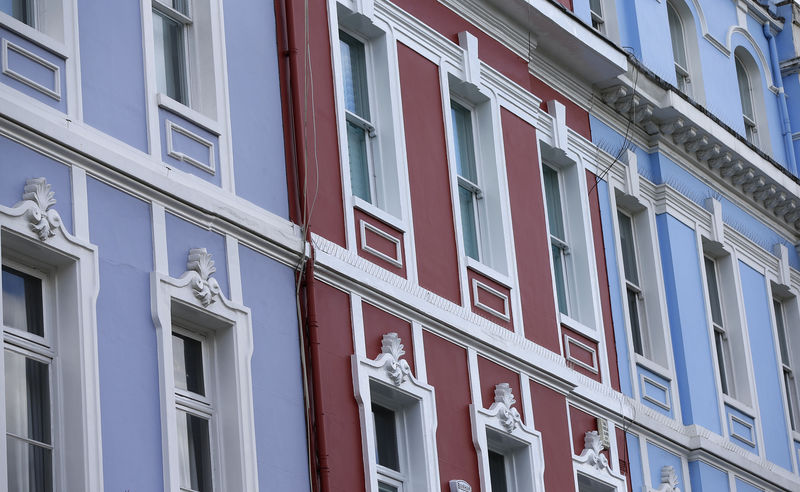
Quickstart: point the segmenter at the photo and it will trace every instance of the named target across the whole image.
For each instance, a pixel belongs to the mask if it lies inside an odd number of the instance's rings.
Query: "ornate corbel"
[[[585,433],[584,442],[584,448],[581,454],[576,460],[576,461],[590,465],[599,471],[610,471],[609,462],[605,455],[602,454],[604,447],[601,437],[597,431],[589,431]]]
[[[512,406],[517,402],[508,383],[500,383],[495,386],[494,397],[494,401],[489,409],[489,412],[496,415],[502,426],[509,432],[513,432],[517,427],[521,425],[521,417],[517,409]]]
[[[187,263],[187,271],[192,277],[190,284],[196,298],[206,307],[216,301],[221,291],[220,287],[216,279],[210,276],[216,272],[212,255],[204,248],[194,248],[189,251]]]
[[[650,490],[653,492],[680,492],[678,485],[679,481],[677,475],[673,466],[663,466],[661,470],[661,480],[658,488]]]
[[[392,383],[398,386],[407,380],[407,378],[412,376],[411,368],[406,360],[401,357],[405,354],[404,347],[397,333],[392,332],[383,335],[381,345],[381,354],[378,360],[383,360],[383,367]]]
[[[55,235],[58,228],[62,226],[62,219],[56,210],[52,208],[56,202],[51,186],[44,177],[28,178],[23,191],[22,200],[13,207],[26,209],[25,215],[30,223],[31,230],[37,234],[40,240],[45,241]]]

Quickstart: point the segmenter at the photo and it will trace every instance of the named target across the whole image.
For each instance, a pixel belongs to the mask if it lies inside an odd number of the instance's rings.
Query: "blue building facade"
[[[629,397],[633,416],[626,432],[632,490],[662,490],[670,469],[684,491],[797,490],[800,486],[800,431],[797,369],[800,365],[800,331],[798,305],[798,260],[800,123],[798,60],[800,33],[800,5],[796,2],[734,2],[703,0],[626,1],[575,1],[575,14],[629,54],[629,71],[612,81],[602,81],[591,111],[592,141],[598,146],[599,192],[622,393]]]
[[[41,491],[306,490],[310,487],[303,384],[294,274],[302,249],[301,230],[290,222],[278,64],[275,7],[272,2],[219,0],[115,2],[96,0],[0,0],[0,227],[4,359],[0,357],[0,434],[0,489]]]

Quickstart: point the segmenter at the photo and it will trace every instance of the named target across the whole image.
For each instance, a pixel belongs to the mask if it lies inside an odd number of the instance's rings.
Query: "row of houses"
[[[750,0],[278,0],[274,2],[205,0],[0,0],[0,237],[3,349],[0,365],[0,481],[10,492],[88,491],[543,491],[790,491],[800,489],[800,184],[800,3]]]

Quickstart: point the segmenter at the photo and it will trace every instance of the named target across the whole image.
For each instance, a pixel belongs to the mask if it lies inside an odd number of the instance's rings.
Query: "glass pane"
[[[566,240],[564,226],[558,174],[555,170],[548,166],[543,166],[543,173],[548,220],[550,228],[550,234],[564,241]]]
[[[745,68],[738,58],[735,58],[735,63],[743,115],[752,121],[755,121],[752,100],[752,88]]]
[[[188,16],[189,14],[189,0],[172,0],[171,3],[172,8],[181,13]]]
[[[211,460],[210,455],[209,424],[207,419],[178,410],[177,412],[180,453],[180,488],[200,492],[212,492]]]
[[[459,198],[464,246],[466,255],[474,259],[479,260],[479,251],[477,233],[477,228],[475,210],[475,196],[473,192],[460,186],[459,187]]]
[[[787,398],[787,405],[790,423],[793,430],[797,430],[795,402],[796,394],[794,391],[794,382],[790,372],[784,371],[784,381]]]
[[[451,101],[451,108],[454,136],[454,144],[456,157],[457,171],[458,174],[474,184],[478,184],[475,160],[475,151],[471,115],[470,111],[454,101]]]
[[[40,279],[4,266],[2,270],[2,291],[3,325],[25,331],[43,337],[42,292],[42,284]]]
[[[709,299],[713,322],[720,326],[723,326],[723,321],[721,305],[721,301],[718,288],[716,265],[714,261],[706,257],[705,262],[706,276]]]
[[[8,436],[7,445],[8,490],[16,492],[51,492],[53,488],[52,465],[52,450]]]
[[[159,92],[163,93],[175,100],[184,104],[188,103],[186,87],[186,69],[183,34],[183,25],[154,10],[153,15],[153,26],[155,49],[157,85]]]
[[[351,178],[351,186],[353,194],[366,201],[371,203],[371,195],[369,169],[367,151],[367,138],[366,131],[362,128],[350,122],[347,122],[348,150]]]
[[[173,360],[175,384],[177,388],[189,391],[201,395],[205,395],[204,388],[204,382],[203,347],[201,341],[179,334],[173,332]]]
[[[676,64],[688,71],[688,67],[686,59],[686,55],[684,34],[682,24],[679,16],[672,5],[668,4],[668,19],[670,30],[674,60]]]
[[[598,16],[602,18],[602,4],[601,0],[590,0],[590,11]]]
[[[782,363],[787,366],[791,366],[791,362],[788,351],[788,342],[783,315],[782,304],[778,301],[774,299],[773,304],[776,322],[776,327],[778,335]]]
[[[643,343],[640,320],[638,301],[638,294],[634,291],[628,288],[627,293],[628,309],[630,318],[632,339],[635,353],[644,356]]]
[[[618,217],[620,233],[620,240],[623,259],[623,263],[625,276],[628,281],[638,286],[639,284],[637,263],[635,245],[634,246],[633,228],[631,219],[628,215],[618,212]]]
[[[566,287],[566,273],[563,258],[563,252],[561,248],[556,245],[551,243],[552,256],[552,260],[558,305],[560,312],[568,315],[568,305]]]
[[[4,358],[5,367],[6,424],[8,433],[45,444],[51,444],[51,432],[49,390],[49,365],[32,359],[6,349]]]
[[[492,492],[508,492],[505,464],[505,457],[501,454],[488,450],[490,479]]]
[[[379,492],[398,492],[398,488],[392,485],[391,485],[381,482],[378,483],[379,487]]]
[[[720,379],[721,387],[724,394],[729,394],[726,360],[724,354],[724,348],[725,340],[721,332],[715,332],[715,342]]]
[[[400,471],[397,436],[396,421],[396,416],[394,411],[373,403],[372,408],[374,419],[376,442],[377,463],[381,465],[396,471]]]
[[[346,109],[366,120],[370,120],[370,115],[368,99],[368,89],[366,73],[365,45],[346,33],[340,31],[340,48],[342,60],[344,94]]]
[[[0,0],[0,11],[1,11],[26,24],[34,28],[34,11],[32,7],[32,0]]]

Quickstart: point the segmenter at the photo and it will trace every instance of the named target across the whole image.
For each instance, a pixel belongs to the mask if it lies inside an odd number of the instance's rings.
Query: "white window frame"
[[[368,490],[378,490],[378,480],[394,479],[397,483],[402,482],[401,492],[422,492],[436,489],[440,486],[436,442],[437,419],[434,388],[416,379],[406,361],[402,357],[404,353],[402,342],[395,332],[383,335],[381,354],[373,360],[355,354],[351,356],[351,362],[354,390],[359,410],[365,478]],[[373,402],[395,411],[398,421],[398,453],[401,467],[405,467],[400,474],[377,465],[375,428],[371,406]]]
[[[715,373],[715,383],[721,396],[721,404],[727,404],[748,415],[756,415],[751,366],[748,346],[745,336],[744,309],[741,297],[741,286],[738,273],[739,261],[736,255],[713,241],[702,239],[700,254],[701,272],[709,340]],[[717,288],[719,294],[722,319],[722,326],[715,323],[713,319],[708,288],[708,273],[706,267],[706,259],[712,261],[715,267]],[[717,332],[723,336],[723,358],[725,358],[728,393],[723,392],[720,378],[721,374],[719,364],[716,337]],[[721,407],[723,418],[726,411]]]
[[[580,455],[572,454],[575,491],[584,492],[579,487],[580,476],[584,476],[604,490],[601,492],[623,492],[627,490],[626,478],[616,470],[602,452],[604,448],[601,437],[597,431],[585,432],[584,441],[584,447]],[[614,427],[610,425],[609,434],[614,434]],[[613,453],[609,453],[614,460]]]
[[[193,20],[193,0],[186,0],[187,12],[183,13],[175,9],[167,3],[173,3],[163,0],[152,0],[153,10],[153,15],[159,15],[166,19],[180,25],[181,41],[182,46],[179,47],[182,54],[181,66],[179,66],[181,91],[184,91],[183,102],[173,98],[175,101],[186,106],[191,107],[193,99],[193,92],[191,87],[194,77],[190,72],[191,56],[197,49],[189,46],[194,42],[191,38],[194,33]]]
[[[23,200],[12,207],[0,206],[0,253],[5,264],[44,279],[43,296],[45,340],[52,350],[52,360],[49,374],[53,453],[53,490],[84,490],[88,492],[103,491],[99,385],[95,308],[99,286],[97,247],[64,231],[59,213],[50,208],[55,201],[45,200],[51,189],[44,178],[28,179]],[[6,434],[4,358],[0,358],[0,437],[0,456],[7,456]],[[22,335],[18,333],[16,346],[29,345],[39,337]],[[4,458],[0,463],[0,484],[7,484],[7,464]],[[63,371],[66,365],[73,369],[75,377],[68,379]],[[7,341],[15,335],[5,331],[4,337]]]
[[[568,313],[561,313],[559,308],[555,280],[555,272],[552,265],[552,243],[548,242],[549,247],[554,300],[557,313],[562,323],[595,341],[601,341],[601,319],[595,253],[593,242],[593,232],[590,216],[585,168],[579,156],[573,154],[574,160],[563,155],[559,150],[550,146],[548,142],[539,140],[541,185],[548,236],[550,237],[550,225],[547,211],[546,192],[544,181],[544,165],[558,172],[563,217],[572,218],[564,221],[566,238],[568,238],[569,252],[567,259],[568,277],[571,281],[568,285]],[[608,374],[604,366],[603,373]]]
[[[777,290],[789,290],[771,284],[772,298],[772,313],[776,347],[776,351],[780,373],[782,390],[785,400],[784,406],[790,431],[793,436],[793,440],[800,440],[800,373],[798,369],[800,365],[800,352],[797,348],[800,343],[800,335],[796,327],[800,321],[800,307],[796,296],[785,297],[778,295]],[[786,345],[785,350],[781,344],[778,325],[778,314],[775,309],[775,304],[778,304],[781,311]],[[783,350],[787,351],[788,361],[783,356]]]
[[[49,38],[50,42],[44,45],[49,47],[54,45],[53,41],[59,44],[67,43],[69,25],[66,22],[65,14],[70,13],[73,4],[72,0],[28,0],[32,10],[30,24],[12,16],[10,13],[0,12],[0,23],[6,26],[28,38],[38,41]]]
[[[335,103],[339,136],[340,159],[345,203],[363,210],[402,231],[406,230],[402,219],[408,215],[405,184],[407,177],[404,164],[405,157],[402,115],[400,102],[399,72],[397,67],[396,40],[390,26],[375,16],[369,19],[352,10],[353,6],[340,3],[336,0],[328,0],[329,25],[334,75]],[[370,120],[366,121],[346,110],[339,36],[340,30],[364,44],[368,106],[370,110]],[[370,188],[370,201],[364,200],[353,193],[348,151],[347,120],[358,120],[367,131],[367,154]]]
[[[684,0],[670,0],[665,4],[665,9],[672,9],[675,13],[680,23],[680,28],[682,36],[686,66],[680,65],[677,61],[673,60],[674,71],[676,75],[676,87],[701,104],[705,103],[705,98],[702,67],[698,42],[697,25],[693,13]],[[667,10],[665,14],[668,33],[672,43]],[[680,80],[681,77],[685,77],[683,87]]]
[[[214,396],[216,424],[209,426],[212,463],[217,463],[213,480],[215,491],[234,490],[257,490],[258,486],[252,389],[251,358],[253,348],[250,309],[228,299],[220,292],[215,280],[194,270],[188,270],[178,279],[156,272],[151,273],[151,309],[156,332],[159,360],[160,398],[162,433],[162,453],[165,490],[180,490],[180,461],[176,411],[179,401],[174,378],[172,336],[174,325],[185,326],[190,322],[193,333],[205,333],[209,340],[213,339],[212,357],[208,360],[215,362],[215,368],[207,368],[209,378],[207,385]],[[198,291],[210,286],[208,297],[202,297]]]
[[[599,8],[599,12],[594,10],[592,7],[592,3],[590,0],[589,5],[592,28],[599,32],[601,34],[606,35],[608,28],[605,18],[605,7],[603,4],[603,0],[597,0]]]
[[[501,383],[495,386],[495,400],[488,409],[482,408],[479,404],[471,403],[470,408],[473,442],[476,450],[479,468],[480,482],[479,490],[491,492],[491,482],[488,451],[492,451],[504,455],[508,492],[541,492],[545,491],[544,480],[544,458],[541,434],[531,426],[523,424],[519,412],[513,405],[515,401],[508,384]]]
[[[736,80],[740,95],[742,89],[739,85],[736,65],[740,64],[745,74],[749,87],[753,118],[746,117],[742,107],[742,116],[744,128],[744,136],[746,140],[766,153],[771,153],[771,144],[766,111],[761,69],[752,54],[740,45],[730,54],[735,67],[733,75]]]

